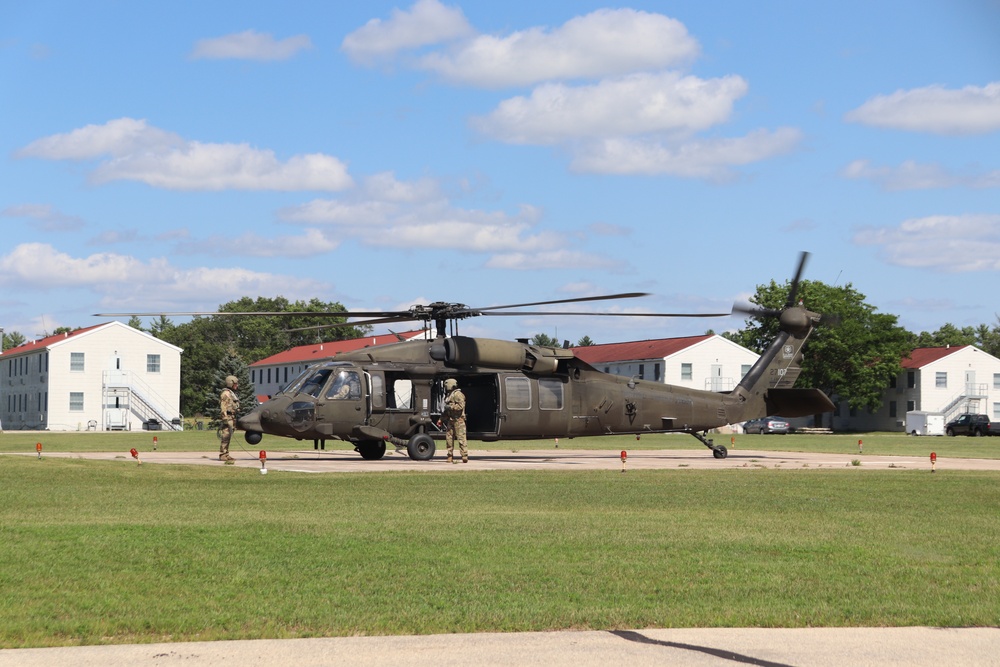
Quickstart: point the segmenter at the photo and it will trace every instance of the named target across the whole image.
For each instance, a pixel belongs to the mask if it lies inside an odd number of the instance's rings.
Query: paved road
[[[472,450],[469,464],[448,465],[440,452],[432,461],[420,462],[391,451],[380,461],[367,461],[347,449],[320,451],[310,449],[270,453],[265,465],[268,471],[292,471],[305,473],[402,471],[416,470],[457,473],[472,470],[621,470],[620,451],[593,451],[560,449],[512,451],[476,448]],[[782,468],[786,469],[847,468],[858,470],[931,470],[929,457],[779,452],[732,449],[726,459],[714,459],[709,449],[695,450],[635,450],[627,455],[626,470],[659,469],[722,469]],[[172,452],[161,450],[140,453],[140,462],[222,466],[215,452]],[[937,458],[936,471],[957,470],[1000,470],[1000,459]],[[78,453],[45,451],[42,456],[114,460],[136,464],[128,452]],[[261,468],[257,450],[251,452],[233,448],[236,466]]]
[[[179,643],[0,650],[0,666],[35,667],[72,667],[157,666],[213,667],[223,665],[262,667],[293,665],[300,667],[336,665],[416,667],[499,666],[589,667],[667,665],[687,667],[739,665],[813,667],[871,666],[888,667],[995,666],[1000,664],[1000,628],[943,629],[915,627],[909,628],[727,629],[698,629],[442,635],[393,637],[364,637]]]

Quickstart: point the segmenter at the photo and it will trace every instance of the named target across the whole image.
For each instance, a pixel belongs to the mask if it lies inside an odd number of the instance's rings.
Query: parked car
[[[1000,435],[1000,423],[992,423],[988,415],[980,414],[964,413],[954,420],[946,424],[945,431],[948,436],[965,435],[969,436]]]
[[[790,432],[790,424],[786,421],[779,417],[763,417],[746,421],[743,426],[744,433],[771,434],[786,434]]]

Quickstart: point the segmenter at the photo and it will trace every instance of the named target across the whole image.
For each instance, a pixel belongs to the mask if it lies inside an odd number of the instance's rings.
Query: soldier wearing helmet
[[[238,379],[231,375],[225,378],[225,387],[220,394],[220,409],[222,426],[221,430],[220,451],[219,459],[227,463],[234,460],[229,451],[229,444],[235,428],[235,422],[239,406],[239,402],[236,392],[238,388]]]
[[[443,383],[446,391],[444,416],[446,425],[447,462],[452,463],[457,463],[453,457],[455,441],[458,442],[463,464],[467,463],[468,459],[465,405],[466,407],[466,399],[463,392],[459,389],[457,381],[453,378],[449,378]]]

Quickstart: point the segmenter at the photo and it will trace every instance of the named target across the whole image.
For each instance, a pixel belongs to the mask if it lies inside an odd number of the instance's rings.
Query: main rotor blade
[[[488,316],[532,316],[536,315],[547,316],[583,316],[616,317],[675,317],[688,318],[730,317],[732,313],[625,313],[591,312],[572,312],[550,311],[546,312],[526,311],[506,311],[504,312],[485,312],[481,315]]]
[[[481,308],[469,308],[468,310],[476,312],[498,310],[505,310],[511,308],[518,308],[543,305],[549,305],[565,303],[584,302],[618,299],[642,297],[649,296],[649,293],[640,293],[625,293],[610,295],[583,297],[527,303],[505,305],[499,306],[492,306]]]
[[[339,311],[223,311],[221,312],[160,312],[138,313],[134,312],[118,313],[97,313],[93,316],[102,317],[151,317],[166,316],[170,317],[191,316],[295,316],[318,317],[342,317],[346,318],[363,317],[410,317],[410,311],[353,311],[349,312]]]
[[[344,322],[285,329],[282,331],[289,332],[296,332],[334,328],[353,326],[361,326],[388,323],[392,323],[412,321],[421,318],[403,317],[386,317],[382,318],[352,322]]]
[[[786,307],[791,307],[796,305],[796,298],[800,280],[810,253],[804,251],[800,253],[800,258],[796,272],[791,284],[791,289],[786,302]]]

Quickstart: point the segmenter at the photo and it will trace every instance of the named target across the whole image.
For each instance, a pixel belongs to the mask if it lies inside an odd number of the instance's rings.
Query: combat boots
[[[219,459],[224,462],[228,462],[236,460],[227,452],[220,454]]]

